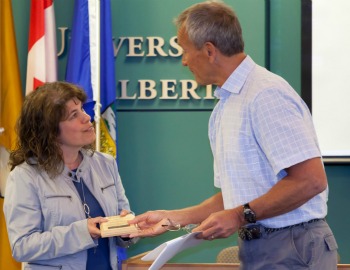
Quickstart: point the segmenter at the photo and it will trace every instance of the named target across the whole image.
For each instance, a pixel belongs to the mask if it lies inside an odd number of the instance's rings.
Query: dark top
[[[87,265],[86,270],[112,270],[110,265],[109,250],[108,238],[98,238],[98,246],[93,248],[88,249]],[[84,183],[82,178],[78,180],[75,174],[75,170],[72,171],[73,177],[73,182],[81,198],[82,204],[87,204],[90,211],[88,216],[86,207],[84,207],[85,212],[87,218],[92,217],[105,216],[104,212],[100,205],[88,188]]]

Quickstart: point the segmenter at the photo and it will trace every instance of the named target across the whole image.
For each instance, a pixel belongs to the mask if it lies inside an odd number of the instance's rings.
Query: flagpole
[[[100,41],[100,29],[101,25],[100,20],[100,4],[101,6],[100,0],[95,0],[97,4],[96,5],[96,35],[95,39],[97,43],[96,46],[96,69],[97,67],[96,76],[96,87],[97,85],[96,94],[95,116],[95,120],[96,142],[96,151],[100,151],[101,147],[100,143],[101,141],[100,139],[101,135],[101,122],[100,124],[101,118],[101,113],[100,92]]]

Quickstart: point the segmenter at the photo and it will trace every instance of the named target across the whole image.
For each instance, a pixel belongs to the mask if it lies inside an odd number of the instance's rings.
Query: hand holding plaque
[[[129,225],[127,221],[130,220],[134,219],[135,216],[133,214],[129,214],[123,217],[119,215],[117,216],[113,216],[107,217],[105,218],[109,220],[106,222],[100,223],[101,236],[102,238],[116,236],[129,235],[129,234],[137,232],[139,230],[137,226],[133,224]]]

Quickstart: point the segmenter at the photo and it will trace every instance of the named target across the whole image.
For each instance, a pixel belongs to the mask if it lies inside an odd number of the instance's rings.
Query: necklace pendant
[[[87,217],[90,218],[91,218],[90,214],[90,210],[88,205],[85,203],[83,203],[83,205],[84,211]]]

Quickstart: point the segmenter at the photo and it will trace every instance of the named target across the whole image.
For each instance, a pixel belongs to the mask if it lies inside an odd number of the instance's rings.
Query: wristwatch
[[[250,208],[249,203],[247,203],[243,205],[243,215],[245,220],[249,223],[256,223],[256,215],[252,209]]]

